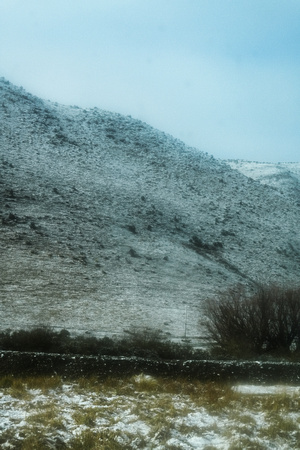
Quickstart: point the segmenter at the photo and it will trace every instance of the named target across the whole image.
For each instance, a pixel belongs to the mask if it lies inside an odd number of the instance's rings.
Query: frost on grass
[[[201,449],[216,448],[220,449],[239,448],[242,444],[243,448],[280,449],[295,448],[300,437],[299,388],[285,387],[269,387],[237,386],[233,387],[210,383],[191,382],[184,380],[168,380],[141,375],[125,379],[107,379],[102,381],[95,379],[82,379],[75,383],[57,381],[52,385],[45,379],[27,379],[19,380],[7,377],[0,382],[0,440],[1,448],[46,449],[63,447],[73,449],[93,448],[122,449]]]

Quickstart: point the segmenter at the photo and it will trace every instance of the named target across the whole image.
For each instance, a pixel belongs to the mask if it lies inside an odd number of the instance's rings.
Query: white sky
[[[67,104],[105,109],[131,115],[200,149],[222,159],[235,158],[258,161],[300,161],[300,0],[25,0],[0,0],[0,75],[40,97]]]

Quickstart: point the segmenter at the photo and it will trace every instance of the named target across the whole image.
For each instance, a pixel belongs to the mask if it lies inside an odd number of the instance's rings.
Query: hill
[[[238,170],[245,175],[264,184],[271,186],[281,194],[283,194],[300,206],[300,163],[270,163],[254,162],[238,160],[228,160],[227,163],[234,169]]]
[[[197,334],[198,308],[202,300],[217,293],[221,289],[241,283],[252,289],[262,282],[296,283],[299,279],[300,247],[299,224],[299,197],[295,197],[293,188],[281,190],[243,173],[231,164],[189,147],[170,136],[130,117],[97,109],[81,109],[75,106],[65,106],[40,99],[0,78],[0,224],[1,328],[45,324],[81,331],[86,330],[107,333],[119,332],[130,326],[153,326],[177,336]]]

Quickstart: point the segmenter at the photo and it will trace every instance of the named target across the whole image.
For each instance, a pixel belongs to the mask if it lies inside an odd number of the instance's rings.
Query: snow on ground
[[[61,382],[49,389],[37,388],[17,382],[9,387],[2,387],[0,394],[0,438],[1,448],[15,448],[31,436],[38,437],[44,448],[58,448],[59,443],[71,448],[79,441],[83,443],[88,436],[108,448],[151,449],[223,449],[236,448],[287,449],[298,448],[300,416],[299,403],[299,387],[239,385],[229,389],[200,384],[183,385],[180,393],[180,382],[172,382],[165,386],[161,381],[151,377],[140,375],[124,381],[89,384],[81,380],[77,383]]]
[[[0,253],[0,311],[2,328],[33,327],[44,324],[77,332],[121,333],[131,327],[153,327],[161,329],[175,337],[203,335],[199,325],[201,303],[229,287],[241,284],[253,289],[258,282],[295,283],[299,277],[299,201],[300,185],[295,164],[275,166],[280,178],[265,178],[264,184],[253,180],[258,169],[275,171],[267,165],[248,163],[249,177],[240,174],[244,166],[238,163],[237,170],[199,150],[190,148],[168,135],[130,117],[95,109],[86,110],[43,101],[0,78],[0,149]]]
[[[252,178],[256,180],[262,181],[263,183],[268,184],[268,180],[278,178],[283,175],[287,175],[288,173],[296,177],[300,177],[300,162],[280,163],[275,163],[259,162],[239,160],[228,160],[226,164],[229,164],[231,168],[238,170],[245,175]]]
[[[227,163],[231,168],[237,170],[246,176],[260,182],[265,185],[268,185],[275,189],[280,194],[285,194],[291,201],[291,199],[299,203],[300,175],[300,162],[280,163],[266,163],[237,160],[228,160]]]
[[[237,392],[244,394],[265,395],[270,394],[268,395],[281,394],[285,394],[300,395],[300,387],[298,386],[275,385],[274,386],[264,385],[245,385],[241,384],[234,387],[233,389]]]

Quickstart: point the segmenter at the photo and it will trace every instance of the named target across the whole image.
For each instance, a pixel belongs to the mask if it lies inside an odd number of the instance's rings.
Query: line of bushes
[[[195,350],[187,340],[177,344],[169,339],[167,335],[161,331],[149,328],[128,330],[122,338],[100,338],[80,335],[72,337],[68,330],[64,329],[58,332],[48,327],[38,327],[31,330],[5,331],[0,333],[0,350],[9,350],[23,352],[35,352],[105,356],[116,356],[135,357],[170,360],[207,359],[217,358],[222,359],[240,358],[244,359],[261,358],[286,358],[300,361],[300,287],[286,288],[275,286],[260,287],[254,295],[248,295],[243,287],[239,286],[222,293],[216,298],[207,300],[202,311],[201,326],[205,326],[208,339],[211,343],[210,351],[202,350]]]
[[[68,330],[64,329],[58,332],[46,327],[38,327],[31,330],[19,330],[15,331],[7,330],[0,333],[0,349],[24,352],[38,352],[68,354],[91,355],[124,356],[128,357],[132,356],[145,358],[160,359],[200,359],[208,357],[203,350],[194,350],[188,342],[178,343],[172,342],[162,331],[145,328],[141,330],[132,329],[127,331],[122,338],[116,339],[107,337],[101,338],[80,335],[72,337]]]

